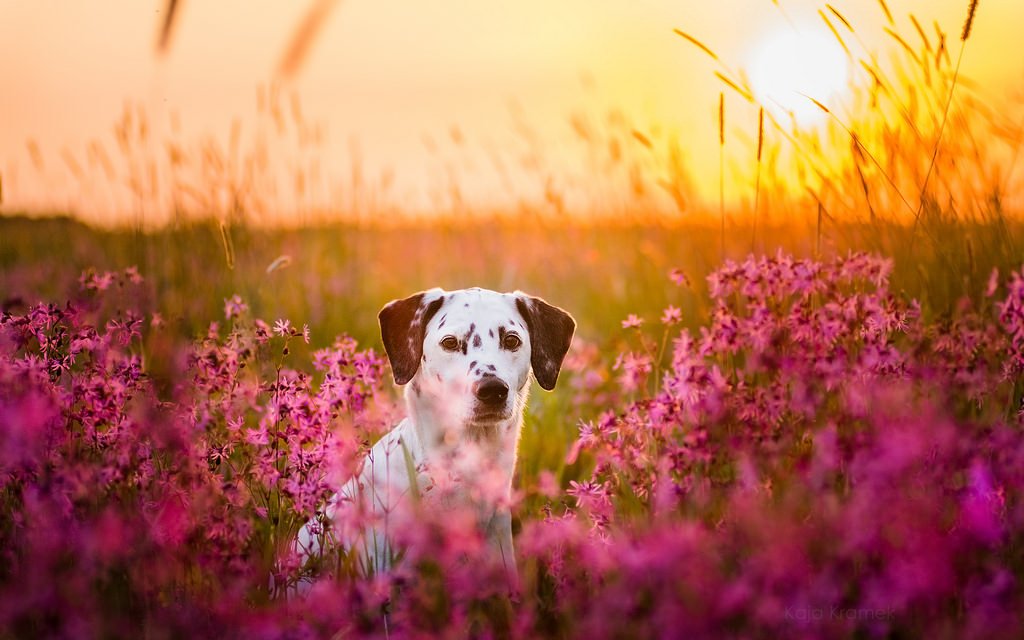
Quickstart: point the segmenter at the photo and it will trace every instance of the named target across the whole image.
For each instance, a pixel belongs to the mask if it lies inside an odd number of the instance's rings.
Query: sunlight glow
[[[778,118],[789,121],[791,116],[797,126],[812,126],[824,121],[827,116],[810,98],[814,99],[831,108],[838,97],[848,90],[848,67],[845,53],[829,33],[818,30],[786,28],[770,34],[752,50],[748,67],[751,84],[757,99]]]

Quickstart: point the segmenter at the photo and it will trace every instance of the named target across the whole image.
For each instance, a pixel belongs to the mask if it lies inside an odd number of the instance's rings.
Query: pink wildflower
[[[236,294],[224,301],[224,314],[227,319],[236,319],[248,311],[248,305],[243,301],[241,297]]]
[[[681,269],[673,268],[669,274],[669,278],[675,285],[689,287],[690,283],[688,276]]]
[[[639,317],[635,314],[629,314],[625,320],[623,320],[621,324],[623,329],[637,329],[643,325],[643,319]]]
[[[137,267],[133,265],[129,267],[124,270],[123,274],[126,280],[132,284],[139,284],[143,282],[143,278],[138,271]]]
[[[292,329],[290,321],[286,319],[278,319],[275,323],[273,329],[274,333],[280,336],[288,336],[292,334]]]

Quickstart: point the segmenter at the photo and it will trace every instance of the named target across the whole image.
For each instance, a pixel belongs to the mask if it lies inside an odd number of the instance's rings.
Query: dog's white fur
[[[331,536],[355,552],[365,573],[387,570],[394,556],[392,532],[415,523],[415,503],[422,498],[434,508],[470,508],[493,552],[513,576],[515,572],[510,510],[511,488],[531,371],[544,389],[552,390],[576,325],[568,313],[521,292],[500,293],[479,288],[450,292],[435,288],[385,305],[379,316],[383,339],[397,384],[404,384],[408,416],[372,447],[359,474],[330,499],[323,519],[311,519],[299,533],[295,548],[303,560],[320,553],[323,536]],[[346,512],[369,516],[372,523],[358,531],[344,530]]]

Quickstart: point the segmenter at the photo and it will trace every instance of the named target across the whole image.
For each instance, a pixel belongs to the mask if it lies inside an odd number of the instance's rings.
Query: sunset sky
[[[304,120],[324,126],[325,136],[319,150],[326,183],[349,184],[354,162],[368,182],[389,183],[394,204],[410,208],[438,206],[454,180],[472,201],[514,206],[515,182],[502,188],[495,166],[515,162],[527,146],[522,124],[535,133],[552,173],[578,162],[569,117],[587,113],[597,121],[617,109],[639,130],[678,138],[700,194],[717,193],[717,97],[722,88],[710,59],[673,32],[676,27],[702,40],[732,68],[747,70],[755,87],[766,71],[755,72],[771,39],[786,41],[795,32],[828,41],[829,35],[817,14],[823,2],[732,0],[714,3],[574,0],[495,3],[441,0],[430,2],[343,0],[335,4],[301,69],[285,88],[300,96]],[[225,0],[183,3],[168,52],[157,56],[155,44],[165,0],[99,0],[76,2],[5,0],[0,9],[0,174],[3,186],[2,212],[69,208],[100,219],[124,205],[96,183],[106,179],[98,167],[89,168],[87,148],[98,140],[112,158],[119,155],[112,131],[126,103],[140,106],[149,117],[154,135],[188,144],[208,134],[227,146],[233,120],[240,122],[243,141],[260,130],[256,91],[273,81],[287,44],[310,3]],[[1024,54],[1019,43],[1024,7],[1020,0],[982,0],[960,73],[995,106],[1021,104],[1024,93]],[[890,0],[889,6],[901,32],[913,32],[907,16],[913,12],[932,34],[934,21],[946,32],[954,60],[968,2]],[[855,28],[861,47],[882,53],[893,48],[877,1],[833,3]],[[730,94],[731,126],[748,133],[757,123]],[[324,192],[328,201],[345,191],[340,185]],[[67,157],[82,168],[84,178],[75,178]],[[843,101],[840,90],[825,99]],[[286,150],[275,158],[287,164]]]

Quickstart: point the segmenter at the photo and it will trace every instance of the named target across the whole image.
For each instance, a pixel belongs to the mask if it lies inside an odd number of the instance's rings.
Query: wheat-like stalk
[[[925,47],[926,52],[931,52],[932,50],[930,40],[922,27],[914,15],[910,14],[910,19],[915,29],[919,35]]]
[[[677,35],[683,38],[701,50],[714,60],[719,61],[718,56],[708,47],[699,40],[691,35],[677,28],[672,31]]]
[[[830,4],[826,4],[826,8],[852,33],[854,33],[854,30],[850,22],[835,8]]]
[[[721,72],[715,71],[714,73],[717,78],[731,88],[748,102],[752,102],[754,101],[752,93],[735,82],[731,80]]]
[[[852,54],[849,48],[840,34],[826,14],[819,9],[818,13],[846,54],[848,58],[852,56]]]
[[[30,139],[26,141],[26,147],[33,165],[37,172],[41,173],[45,171],[45,166],[42,154],[39,145],[35,140],[30,138]]]
[[[894,20],[892,15],[885,1],[886,0],[878,0],[879,3],[885,15],[887,20],[890,25],[894,25]]]
[[[315,39],[319,34],[331,11],[336,4],[336,0],[316,0],[309,9],[293,33],[278,68],[278,74],[282,77],[286,78],[294,76],[301,68]]]
[[[978,5],[978,0],[971,0],[969,7],[968,15],[963,28],[961,37],[961,41],[964,42],[969,38]]]
[[[74,177],[80,181],[84,179],[84,173],[81,166],[69,149],[65,147],[61,152],[61,157],[67,167]]]
[[[157,53],[165,53],[169,46],[170,39],[177,14],[178,3],[177,0],[168,0],[165,9],[163,22],[162,21],[157,43]]]
[[[902,47],[915,63],[919,65],[920,61],[914,49],[895,31],[889,28],[885,28],[884,31]]]

